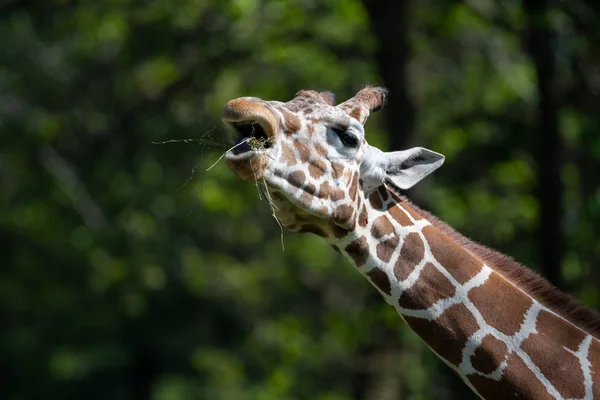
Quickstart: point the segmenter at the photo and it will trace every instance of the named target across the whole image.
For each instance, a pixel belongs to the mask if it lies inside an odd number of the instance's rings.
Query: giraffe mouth
[[[222,119],[232,130],[236,139],[235,144],[229,153],[227,157],[238,158],[251,158],[255,154],[270,148],[274,143],[276,135],[277,120],[274,114],[264,105],[259,103],[254,98],[240,98],[229,101],[223,108],[221,114]]]
[[[253,121],[232,122],[231,125],[238,135],[238,137],[231,151],[235,155],[239,155],[253,151],[265,149],[269,149],[272,144],[272,139],[268,136],[263,127],[258,121]]]

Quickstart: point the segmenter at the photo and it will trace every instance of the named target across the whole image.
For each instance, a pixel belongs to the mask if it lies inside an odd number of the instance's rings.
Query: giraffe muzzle
[[[277,118],[268,108],[251,98],[245,98],[233,99],[222,108],[221,117],[234,133],[235,143],[226,156],[226,161],[235,174],[243,180],[259,180],[264,176],[270,160],[268,152],[274,143],[276,136]]]
[[[249,98],[238,98],[229,102],[223,107],[221,115],[223,121],[227,123],[237,135],[235,145],[231,152],[235,155],[239,155],[256,150],[261,150],[270,148],[274,141],[276,135],[275,132],[277,124],[276,119],[272,112],[264,106],[253,101]]]

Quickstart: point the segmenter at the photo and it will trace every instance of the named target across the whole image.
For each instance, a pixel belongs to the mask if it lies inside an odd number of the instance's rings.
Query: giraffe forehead
[[[342,109],[314,97],[302,96],[286,103],[278,102],[270,102],[270,106],[278,111],[285,120],[290,119],[298,119],[302,120],[306,126],[327,125],[327,124],[348,125],[349,115]]]

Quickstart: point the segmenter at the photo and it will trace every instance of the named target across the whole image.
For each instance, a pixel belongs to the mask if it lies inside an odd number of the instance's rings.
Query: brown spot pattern
[[[343,176],[344,174],[344,167],[342,164],[334,162],[331,163],[331,164],[333,175],[333,177],[337,179],[338,178]]]
[[[471,357],[471,364],[476,370],[482,373],[488,374],[496,370],[502,363],[505,359],[508,353],[508,349],[505,343],[490,335],[487,335],[482,341],[482,342]]]
[[[390,295],[391,293],[391,286],[388,275],[380,268],[372,268],[367,274],[369,278],[373,283],[377,287],[385,294]]]
[[[299,202],[306,205],[310,205],[312,204],[313,196],[312,196],[308,193],[306,191],[302,191],[302,193],[299,199]]]
[[[476,275],[483,267],[482,263],[452,240],[432,226],[426,226],[422,231],[430,246],[432,254],[439,263],[445,267],[448,271],[459,283],[463,284]]]
[[[334,211],[334,222],[341,223],[343,224],[349,222],[352,218],[354,212],[353,208],[348,205],[343,204],[337,207]]]
[[[372,207],[376,210],[382,210],[383,206],[381,199],[377,191],[373,191],[369,196],[369,200],[371,204]]]
[[[321,160],[314,160],[309,163],[308,168],[310,176],[316,179],[318,179],[325,174],[325,172],[327,169],[325,162]]]
[[[566,347],[576,352],[579,345],[587,335],[564,320],[546,311],[541,311],[538,316],[536,328],[538,333],[530,336],[522,343],[521,347],[531,358],[551,384],[557,389],[564,398],[583,398],[585,392],[583,372],[581,370],[578,359],[563,348]],[[560,360],[559,364],[555,360]]]
[[[396,236],[395,236],[380,243],[376,246],[376,253],[378,258],[385,263],[389,262],[392,256],[395,249],[398,245],[400,239]]]
[[[333,201],[337,201],[341,200],[345,198],[345,194],[343,190],[333,187],[328,183],[330,182],[325,181],[320,185],[319,190],[319,197],[325,199],[329,199]]]
[[[358,120],[359,122],[363,123],[366,121],[363,121],[361,109],[360,107],[356,107],[351,111],[349,113],[350,116]]]
[[[349,192],[350,199],[354,200],[356,197],[358,186],[358,174],[359,173],[355,172],[352,177],[352,179],[350,183]]]
[[[386,235],[390,234],[394,232],[394,227],[388,219],[386,215],[382,215],[375,219],[373,222],[371,230],[371,234],[376,240]]]
[[[354,261],[357,267],[359,267],[365,264],[368,258],[368,247],[367,240],[364,236],[357,239],[353,241],[353,242],[346,246],[345,250],[349,257],[351,257]]]
[[[301,125],[301,120],[294,114],[290,112],[285,112],[284,121],[285,119],[285,133],[286,135],[290,135],[297,132],[301,129],[302,123]]]
[[[327,149],[321,144],[319,143],[315,145],[315,149],[316,149],[318,154],[322,157],[326,157],[328,154]]]
[[[306,180],[306,176],[305,176],[304,172],[296,170],[289,174],[288,181],[292,186],[299,188],[303,186]]]
[[[524,315],[531,306],[533,304],[531,298],[505,280],[499,274],[492,272],[487,281],[482,285],[474,288],[469,291],[468,297],[474,305],[481,313],[486,322],[493,327],[508,335],[512,335],[518,331],[524,320]]]
[[[296,149],[300,158],[301,163],[308,163],[308,162],[310,158],[311,152],[308,146],[301,141],[299,140],[295,140],[294,142],[294,146]]]
[[[283,140],[282,145],[282,155],[283,159],[286,163],[288,166],[292,166],[296,164],[297,162],[295,155],[291,146],[287,144]]]
[[[455,295],[456,289],[448,279],[431,263],[427,263],[421,272],[419,278],[416,283],[404,292],[399,299],[398,303],[400,307],[407,309],[426,309],[442,299],[449,298]]]
[[[491,379],[476,375],[469,376],[468,379],[482,397],[486,399],[516,399],[529,400],[533,399],[540,400],[554,400],[554,397],[550,396],[546,389],[518,356],[513,353],[508,356],[507,366],[504,370],[504,375],[498,382]]]
[[[423,242],[418,234],[413,232],[406,236],[403,243],[403,246],[398,259],[395,264],[394,269],[394,274],[398,280],[405,280],[418,264],[420,263],[424,256],[424,250],[425,250]]]
[[[363,205],[359,216],[359,225],[364,228],[368,223],[368,212],[366,206]]]
[[[412,218],[416,221],[423,219],[424,218],[413,209],[405,202],[402,202],[401,205],[402,208],[412,216]]]
[[[479,329],[478,325],[474,317],[463,304],[456,304],[447,309],[443,314],[434,321],[430,321],[413,317],[405,317],[408,324],[434,351],[453,365],[458,365],[462,359],[462,350],[468,338]]]
[[[413,223],[409,218],[405,212],[398,206],[394,206],[389,209],[388,212],[392,217],[397,222],[402,226],[411,226],[414,224]]]

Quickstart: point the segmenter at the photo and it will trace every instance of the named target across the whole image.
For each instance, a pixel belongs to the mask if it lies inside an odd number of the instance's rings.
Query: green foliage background
[[[0,1],[0,202],[0,398],[5,399],[320,399],[467,399],[470,395],[345,260],[317,237],[286,233],[282,252],[279,228],[252,184],[238,181],[222,162],[205,172],[224,149],[194,143],[152,144],[173,139],[205,138],[227,146],[218,113],[227,100],[246,95],[286,101],[302,88],[333,90],[342,101],[367,83],[386,84],[391,78],[376,60],[379,54],[396,57],[376,33],[379,21],[367,10],[394,2],[348,0],[187,0],[27,1]],[[366,128],[371,143],[386,149],[400,142],[429,147],[448,156],[445,166],[413,193],[415,199],[467,236],[507,253],[541,272],[546,271],[536,251],[541,202],[562,194],[561,225],[565,246],[559,272],[561,286],[592,307],[600,307],[598,281],[600,198],[597,169],[600,156],[598,56],[600,32],[593,20],[600,10],[588,2],[544,3],[545,37],[551,38],[557,73],[553,83],[558,131],[563,143],[560,175],[561,193],[536,193],[540,170],[535,155],[544,135],[537,135],[542,96],[531,48],[524,44],[537,24],[521,1],[487,2],[403,1],[409,56],[402,60],[408,78],[406,90],[416,112],[414,130],[399,130],[403,110],[391,109],[372,116]]]

